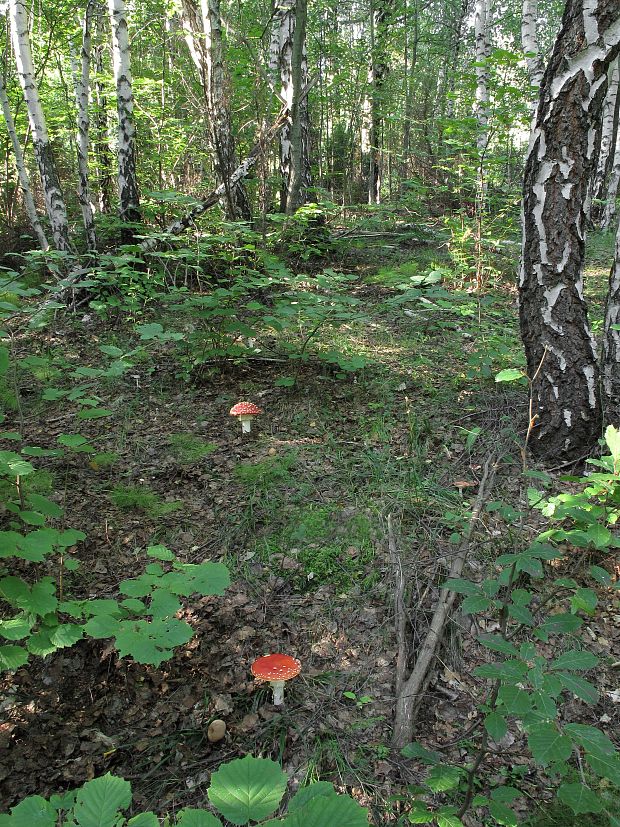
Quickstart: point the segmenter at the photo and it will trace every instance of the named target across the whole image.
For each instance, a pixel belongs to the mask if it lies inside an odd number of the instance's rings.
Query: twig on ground
[[[399,749],[412,740],[416,715],[424,690],[429,678],[429,672],[434,661],[436,651],[443,636],[444,629],[457,596],[456,592],[443,588],[440,593],[427,634],[423,642],[410,675],[401,685],[397,697],[394,729],[392,742],[394,747]],[[457,578],[461,575],[469,550],[469,542],[474,528],[493,483],[497,466],[497,456],[492,452],[486,459],[478,493],[468,525],[463,535],[451,565],[449,578]]]

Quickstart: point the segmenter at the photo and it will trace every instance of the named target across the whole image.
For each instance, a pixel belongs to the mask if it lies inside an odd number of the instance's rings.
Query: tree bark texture
[[[113,166],[113,154],[110,148],[108,118],[108,102],[103,81],[104,71],[104,63],[103,59],[104,47],[103,39],[104,35],[106,18],[104,10],[99,5],[96,9],[95,25],[96,29],[96,44],[93,51],[95,77],[94,82],[94,105],[93,109],[94,147],[96,162],[98,189],[98,201],[100,213],[109,214],[112,210]]]
[[[619,224],[616,240],[614,264],[611,269],[604,325],[602,359],[602,386],[604,421],[608,424],[613,424],[616,428],[620,428],[620,328],[620,304],[620,226]]]
[[[97,244],[93,206],[90,195],[89,172],[90,127],[89,110],[91,48],[91,24],[93,8],[93,1],[89,0],[81,23],[82,33],[82,39],[79,64],[72,50],[72,65],[77,113],[77,138],[76,142],[78,165],[78,196],[81,208],[86,235],[88,250],[97,250]]]
[[[47,214],[50,224],[55,247],[61,251],[72,252],[72,246],[69,240],[69,232],[67,212],[58,174],[52,152],[36,82],[31,50],[28,26],[28,14],[23,0],[10,0],[8,5],[11,30],[11,38],[15,55],[18,75],[27,108],[35,155],[39,171]]]
[[[537,30],[538,12],[538,0],[523,0],[522,11],[521,37],[522,47],[525,53],[526,63],[532,87],[536,87],[536,102],[538,98],[538,94],[542,81],[544,73],[544,67],[540,54]]]
[[[290,213],[302,203],[304,190],[310,185],[309,138],[309,120],[307,98],[301,94],[308,81],[307,59],[305,41],[306,17],[307,3],[294,0],[279,0],[274,15],[274,25],[278,27],[278,62],[281,85],[281,96],[289,111],[289,121],[280,132],[280,160],[281,188],[280,211]],[[289,208],[289,199],[293,182],[300,191],[293,199]],[[296,37],[295,32],[298,20],[300,24],[300,30]]]
[[[15,163],[23,195],[25,208],[30,222],[40,247],[44,251],[49,250],[49,244],[37,212],[28,174],[24,159],[22,148],[17,135],[3,76],[0,75],[0,102],[15,158]]]
[[[597,126],[606,90],[608,68],[620,51],[620,7],[616,0],[569,0],[542,86],[540,101],[530,140],[525,172],[523,210],[523,249],[520,280],[520,323],[530,377],[538,373],[533,389],[533,409],[537,418],[529,445],[535,454],[557,461],[577,459],[592,446],[600,432],[601,414],[598,390],[599,373],[595,343],[590,328],[583,293],[584,254],[589,182],[596,163]]]
[[[606,201],[602,217],[600,223],[600,228],[607,231],[611,226],[616,216],[616,200],[620,183],[620,133],[616,137],[616,142],[611,169],[607,186]]]
[[[594,226],[599,226],[605,211],[607,192],[607,186],[612,168],[618,131],[618,109],[620,102],[620,97],[618,93],[620,84],[620,63],[616,60],[612,65],[609,75],[608,89],[603,106],[601,132],[597,167],[593,177],[591,193],[592,210],[591,221]]]
[[[383,91],[390,69],[388,50],[388,31],[393,9],[393,0],[371,0],[370,17],[370,82],[369,157],[368,198],[370,204],[379,204],[381,199],[382,161]]]
[[[116,88],[118,121],[118,146],[117,150],[118,170],[119,208],[121,220],[125,222],[138,222],[141,217],[136,164],[136,134],[134,116],[134,104],[130,56],[130,45],[125,4],[124,0],[109,0],[109,10],[112,34],[113,69]],[[124,234],[124,239],[130,241],[134,233],[130,231]]]

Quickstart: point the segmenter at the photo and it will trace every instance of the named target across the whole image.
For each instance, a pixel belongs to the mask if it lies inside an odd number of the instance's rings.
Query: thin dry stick
[[[533,392],[534,384],[542,368],[543,363],[548,351],[546,344],[540,362],[536,371],[532,378],[528,380],[530,389],[529,400],[529,419],[528,426],[524,442],[522,450],[521,448],[523,472],[527,472],[527,450],[531,434],[539,415],[533,413]]]
[[[392,521],[392,515],[388,514],[387,519],[388,541],[389,552],[394,567],[396,580],[394,598],[395,626],[397,645],[396,684],[396,696],[400,695],[406,677],[407,655],[406,626],[406,613],[404,601],[405,583],[402,562],[397,548]]]
[[[456,592],[443,588],[434,612],[429,629],[423,642],[411,673],[397,694],[395,721],[392,743],[395,748],[401,748],[412,740],[416,714],[436,651],[443,635],[444,629],[457,596]],[[461,574],[468,555],[470,537],[493,483],[497,464],[496,457],[493,452],[486,459],[478,493],[469,523],[465,531],[451,565],[449,578],[458,578]]]

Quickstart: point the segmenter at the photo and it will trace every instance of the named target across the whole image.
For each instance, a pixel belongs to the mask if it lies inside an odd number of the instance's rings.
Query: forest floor
[[[121,659],[104,642],[88,640],[15,672],[2,685],[0,745],[0,810],[35,792],[47,796],[109,771],[132,781],[135,808],[173,813],[183,806],[203,806],[210,774],[221,762],[249,752],[278,759],[294,781],[329,779],[370,808],[373,825],[396,824],[406,786],[419,780],[419,766],[391,750],[396,652],[393,609],[395,569],[388,549],[386,519],[393,514],[397,544],[412,595],[435,594],[453,550],[449,536],[470,511],[487,452],[499,448],[503,457],[492,498],[521,506],[525,496],[519,448],[527,422],[527,386],[494,383],[496,371],[522,364],[517,328],[516,292],[510,277],[497,280],[480,294],[461,292],[452,304],[393,305],[386,302],[413,261],[419,272],[434,261],[445,264],[446,252],[438,247],[403,251],[394,247],[360,250],[350,258],[351,294],[363,300],[368,320],[336,331],[321,331],[324,346],[340,345],[371,360],[366,368],[342,379],[309,364],[301,368],[295,388],[275,385],[291,367],[258,359],[181,382],[164,347],[154,363],[139,361],[124,378],[102,381],[96,391],[113,417],[82,422],[79,431],[96,444],[98,455],[79,454],[40,463],[39,490],[60,492],[67,524],[88,534],[76,551],[82,565],[63,586],[77,596],[114,596],[120,581],[144,570],[146,546],[163,543],[186,562],[222,561],[230,568],[232,584],[224,596],[189,601],[183,613],[197,634],[157,669]],[[458,740],[484,695],[484,681],[471,676],[473,668],[488,656],[476,645],[467,617],[440,652],[440,667],[430,685],[416,726],[421,741],[430,748],[445,748],[446,759],[463,763],[471,746]],[[132,331],[94,321],[84,324],[78,314],[33,337],[38,352],[62,351],[66,360],[96,366],[101,345],[126,347]],[[35,388],[22,388],[23,425],[29,443],[52,448],[59,434],[74,432],[75,413],[62,403],[41,405]],[[248,668],[256,656],[277,650],[301,659],[302,675],[288,685],[285,709],[273,708],[269,690],[255,683]],[[515,538],[497,514],[488,513],[476,535],[470,576],[513,545]],[[620,656],[618,606],[609,606],[592,625],[592,650]],[[253,400],[265,410],[248,438],[227,412],[241,399]],[[605,716],[609,733],[620,730],[620,705],[610,700],[611,678],[600,675],[602,702],[589,716]],[[521,785],[530,795],[523,808],[545,798],[544,785],[525,768]],[[205,735],[210,720],[226,720],[226,739],[212,745]],[[511,769],[494,758],[482,771],[507,778]],[[584,721],[583,704],[574,702],[564,715]],[[606,277],[606,266],[593,258],[590,275]],[[420,612],[414,634],[420,639],[426,615]]]

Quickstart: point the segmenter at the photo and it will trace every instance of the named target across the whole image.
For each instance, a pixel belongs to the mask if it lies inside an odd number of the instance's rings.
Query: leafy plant
[[[318,782],[300,789],[290,798],[286,815],[271,818],[280,807],[287,785],[288,778],[279,765],[268,759],[248,756],[224,764],[212,775],[208,795],[212,808],[232,825],[261,824],[265,827],[360,827],[367,827],[368,812],[349,796],[337,794],[331,784]],[[159,827],[160,821],[154,812],[142,812],[129,819],[121,813],[130,807],[132,798],[130,782],[108,774],[87,782],[79,789],[46,800],[40,796],[30,796],[13,808],[10,815],[0,815],[0,827],[55,827],[60,823],[84,827]],[[175,817],[164,819],[164,827],[222,827],[222,820],[206,809],[183,808]]]

